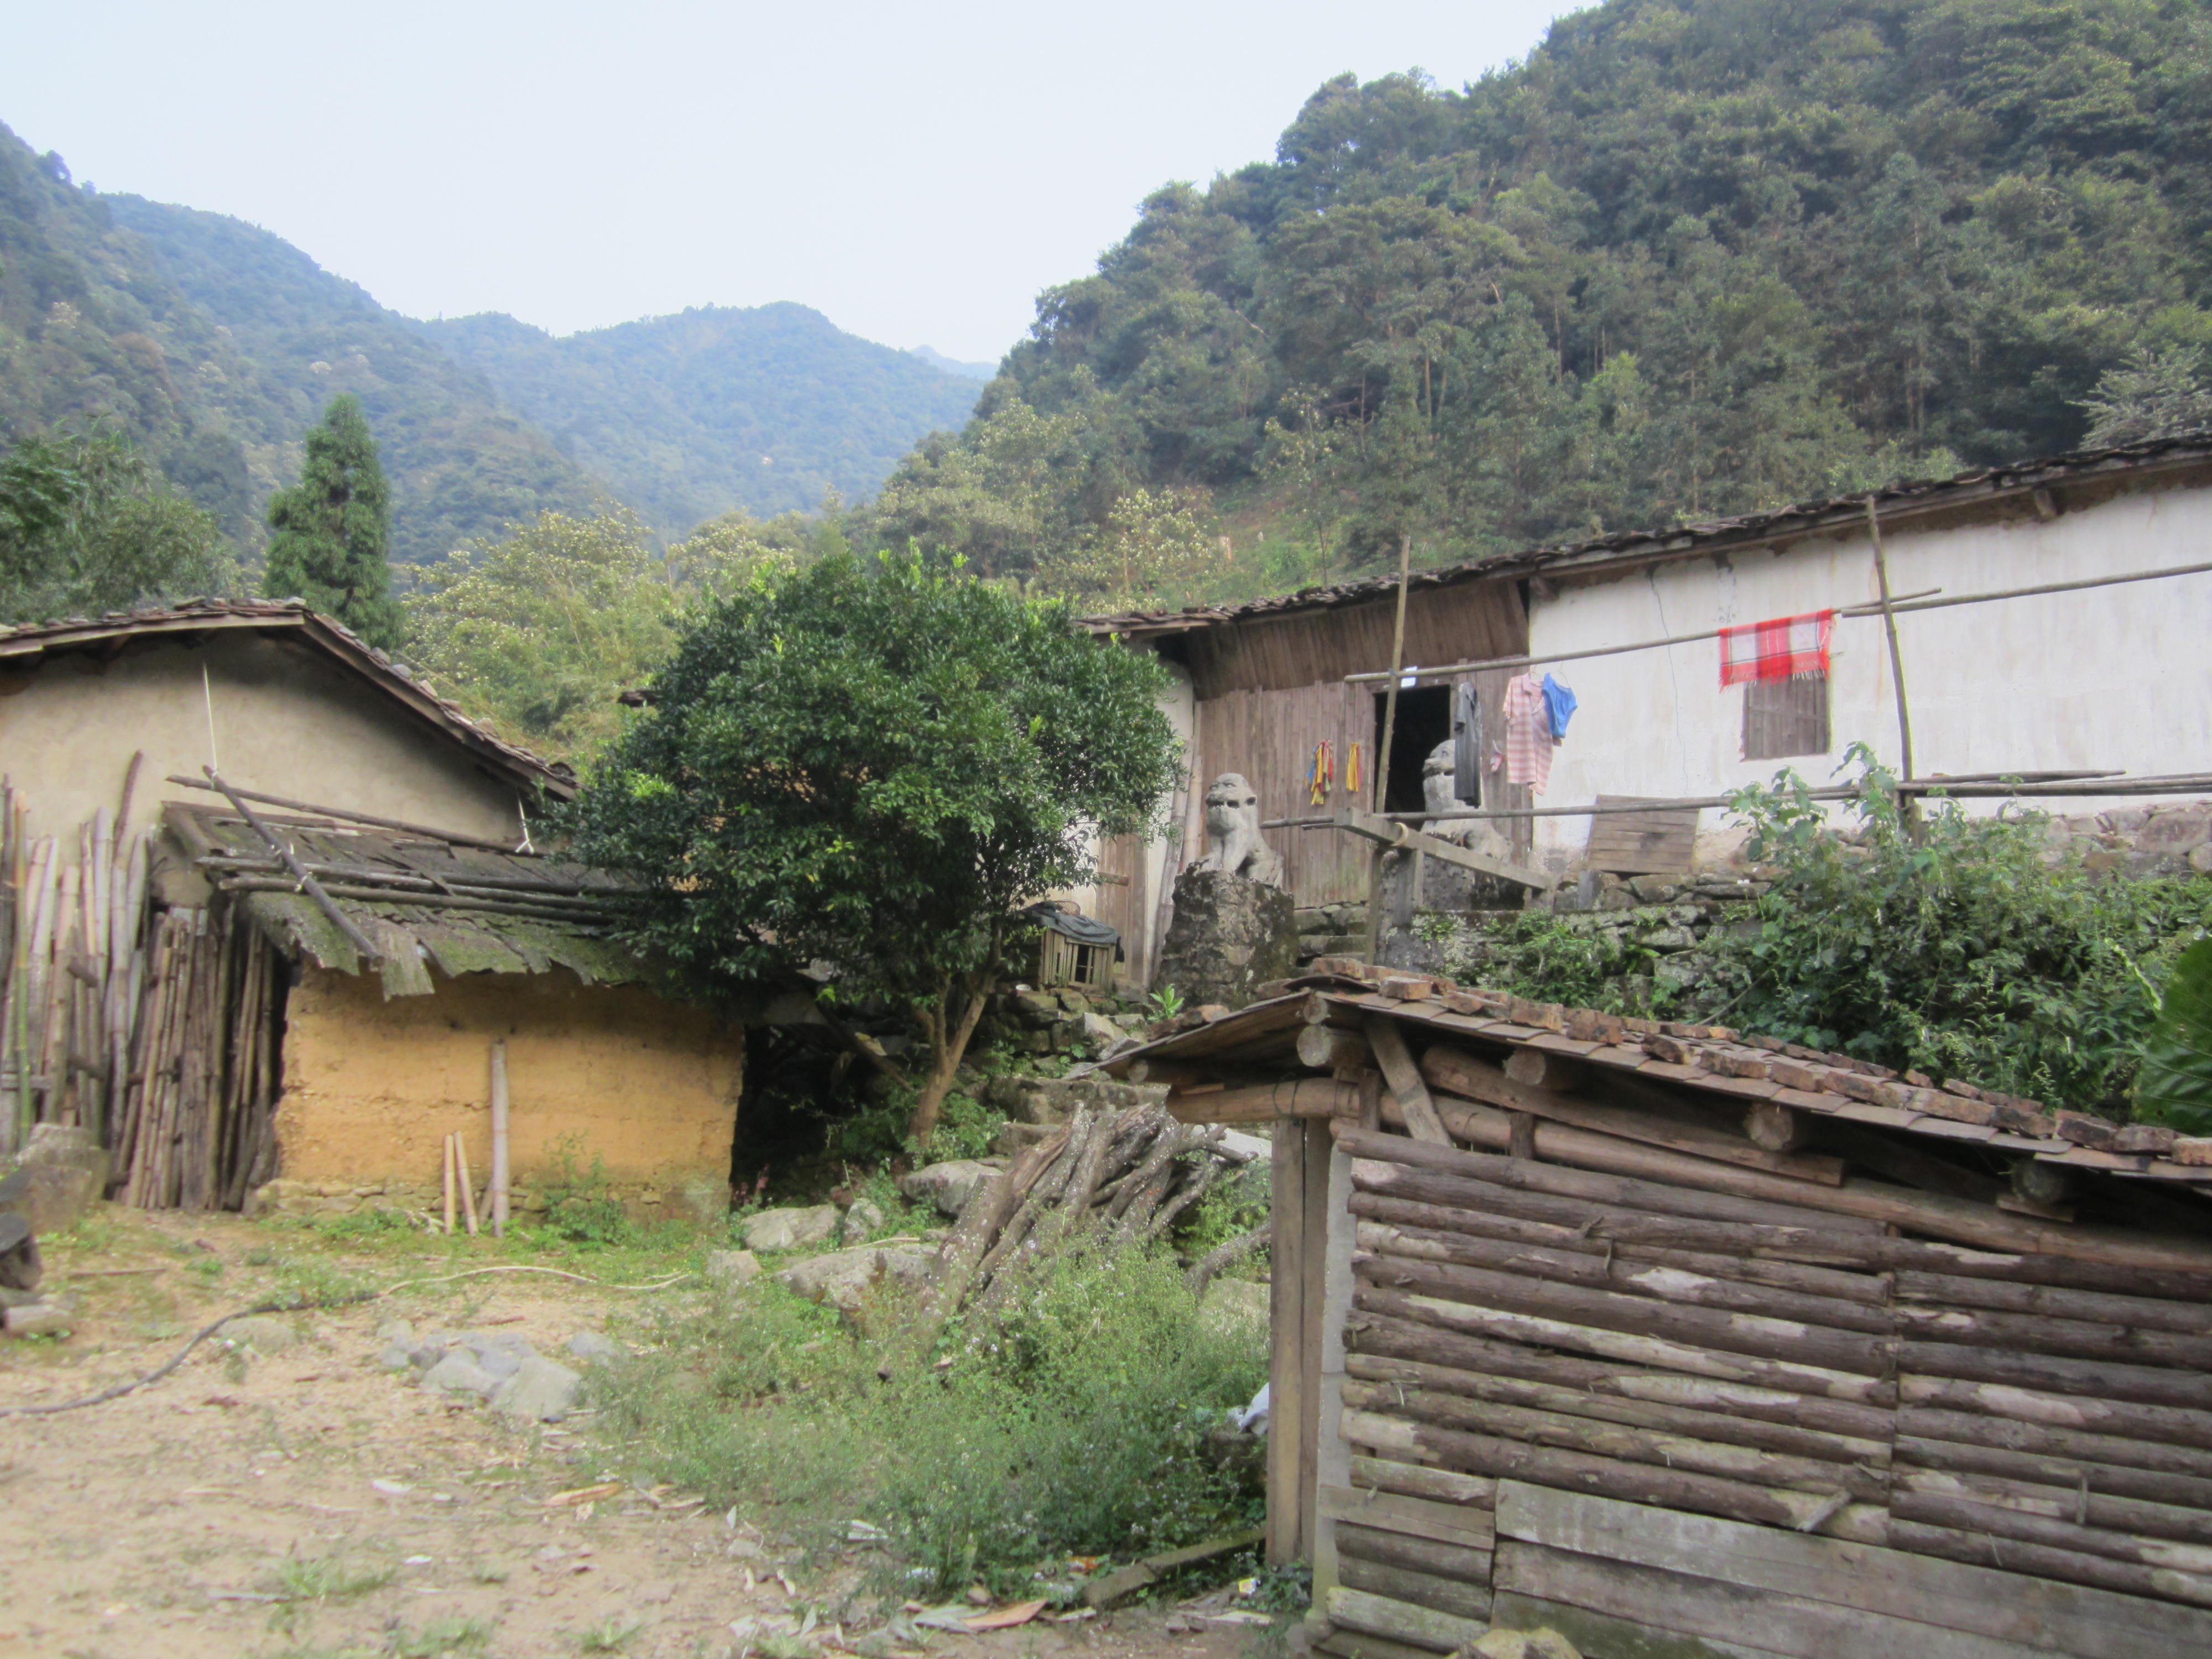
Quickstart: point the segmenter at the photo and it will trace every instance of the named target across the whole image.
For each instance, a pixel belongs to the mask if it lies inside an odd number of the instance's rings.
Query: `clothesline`
[[[1638,641],[1548,654],[1499,658],[1433,666],[1407,666],[1395,672],[1364,672],[1343,677],[1346,684],[1369,684],[1399,679],[1430,679],[1490,670],[1519,669],[1717,640],[1738,625]],[[1887,610],[1891,615],[2015,599],[2051,595],[2093,588],[2212,572],[2212,561],[2195,564],[1959,596],[1942,597],[1942,589],[1923,590],[1893,599]],[[1838,618],[1860,619],[1881,617],[1885,607],[1877,602],[1837,609]]]

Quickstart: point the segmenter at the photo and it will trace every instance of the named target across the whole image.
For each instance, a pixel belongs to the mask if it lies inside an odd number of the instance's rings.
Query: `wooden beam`
[[[1167,1108],[1179,1121],[1190,1124],[1267,1122],[1290,1119],[1326,1119],[1334,1116],[1356,1117],[1359,1109],[1358,1085],[1334,1079],[1306,1078],[1170,1095]]]
[[[1370,841],[1387,849],[1410,850],[1536,890],[1548,890],[1553,883],[1549,876],[1510,861],[1486,855],[1352,806],[1340,806],[1334,821],[1334,827]]]
[[[1370,1015],[1365,1023],[1367,1042],[1402,1113],[1409,1133],[1416,1139],[1437,1146],[1451,1146],[1451,1139],[1437,1114],[1421,1073],[1414,1063],[1401,1027],[1389,1016]]]

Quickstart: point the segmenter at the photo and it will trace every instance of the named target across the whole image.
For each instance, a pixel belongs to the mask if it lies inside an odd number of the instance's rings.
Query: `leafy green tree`
[[[1146,829],[1174,781],[1176,743],[1157,702],[1165,675],[1150,658],[1087,636],[1062,603],[1031,601],[966,575],[953,559],[832,553],[806,568],[763,574],[700,617],[653,684],[655,702],[595,766],[567,822],[583,857],[643,875],[653,895],[633,935],[705,988],[787,976],[827,963],[839,1000],[878,994],[915,1011],[930,1052],[908,1130],[925,1145],[995,978],[1015,907],[1093,874],[1095,837]]]
[[[2106,370],[2083,405],[2093,421],[2084,441],[2093,447],[2135,444],[2212,427],[2212,371],[2208,371],[2203,349],[2175,346],[2161,351],[2138,345],[2121,366]]]
[[[129,440],[111,433],[19,439],[0,459],[0,620],[19,622],[75,614],[96,614],[157,599],[224,592],[237,580],[236,562],[210,514],[172,493]]]
[[[1194,601],[1221,569],[1220,533],[1212,523],[1204,493],[1194,489],[1152,490],[1139,488],[1120,498],[1098,531],[1077,546],[1039,558],[1036,579],[1042,590],[1119,609]]]
[[[270,598],[300,598],[318,611],[334,617],[374,646],[396,648],[404,633],[404,617],[391,592],[389,490],[378,457],[377,446],[358,399],[349,392],[332,400],[321,422],[307,434],[301,481],[273,496],[268,515],[272,532],[262,592]]]

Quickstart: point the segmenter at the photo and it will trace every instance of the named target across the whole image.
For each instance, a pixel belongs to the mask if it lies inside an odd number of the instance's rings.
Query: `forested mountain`
[[[665,534],[678,534],[736,506],[762,515],[817,507],[832,488],[848,500],[872,492],[921,436],[965,422],[981,388],[974,379],[843,332],[809,307],[783,302],[747,309],[707,307],[558,338],[500,313],[416,325],[427,340],[487,377],[505,402],[553,434],[557,444]]]
[[[923,533],[963,548],[988,569],[1112,568],[1113,515],[1129,503],[1171,501],[1202,533],[1183,537],[1185,589],[1336,573],[1385,556],[1407,531],[1426,563],[1634,526],[1665,524],[2074,446],[2087,430],[2081,399],[2132,352],[2162,351],[2179,374],[2212,338],[2212,31],[2203,0],[1613,0],[1559,20],[1528,60],[1456,92],[1409,76],[1323,84],[1281,137],[1273,161],[1157,192],[1096,272],[1050,290],[962,438],[918,450],[880,498],[883,534]],[[1269,558],[1194,577],[1221,528],[1261,535]]]
[[[951,358],[926,345],[908,349],[908,354],[946,372],[964,378],[985,380],[994,378],[997,371],[996,363],[962,361]]]

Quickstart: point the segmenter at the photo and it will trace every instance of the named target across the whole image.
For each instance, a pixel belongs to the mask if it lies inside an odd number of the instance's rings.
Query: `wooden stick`
[[[449,1236],[454,1233],[457,1218],[456,1165],[456,1137],[450,1133],[443,1139],[443,1215],[444,1232]]]
[[[1978,1528],[1961,1529],[1899,1518],[1890,1522],[1889,1546],[1918,1554],[2000,1569],[2014,1573],[2083,1584],[2134,1595],[2212,1606],[2212,1581],[2164,1569],[2112,1559],[2099,1554],[2010,1538],[1997,1539]]]
[[[1369,1016],[1364,1023],[1367,1042],[1395,1097],[1410,1133],[1421,1141],[1449,1147],[1451,1139],[1431,1100],[1421,1073],[1414,1064],[1401,1027],[1393,1019],[1380,1014]]]
[[[298,879],[298,890],[307,893],[370,966],[380,963],[383,959],[380,951],[337,905],[292,853],[242,799],[218,777],[211,767],[205,769],[211,786],[222,791],[243,817]]]
[[[467,1157],[464,1135],[457,1131],[453,1137],[459,1194],[464,1210],[467,1233],[472,1237],[478,1235],[478,1216],[473,1182]]]
[[[2212,1605],[2212,1546],[2196,1545],[2109,1530],[1951,1495],[1906,1489],[1893,1494],[1891,1511],[1899,1520],[1943,1527],[2164,1569],[2177,1576],[2200,1575],[2207,1589],[2206,1604]]]
[[[513,843],[479,839],[405,822],[379,817],[344,809],[326,807],[252,791],[223,789],[237,805],[240,798],[317,817],[374,826],[446,843],[471,847],[520,857],[532,857],[536,854],[518,852]],[[186,776],[171,775],[166,781],[185,787],[201,789],[222,787]]]
[[[1372,1064],[1369,1046],[1362,1035],[1325,1024],[1302,1025],[1296,1038],[1296,1051],[1299,1063],[1311,1070],[1328,1072],[1364,1070]]]
[[[2023,1388],[2092,1399],[2204,1411],[2212,1410],[2212,1376],[2105,1361],[2089,1361],[1948,1343],[1906,1340],[1897,1347],[1899,1369],[1917,1376]]]
[[[1885,549],[1875,499],[1870,495],[1866,501],[1866,513],[1880,596],[1880,612],[1884,624],[1896,699],[1901,754],[1900,776],[1910,778],[1915,775],[1913,751],[1909,711],[1896,618]]]
[[[1969,1443],[1900,1437],[1895,1447],[1899,1465],[1963,1476],[1991,1477],[2023,1489],[2052,1494],[2051,1514],[2083,1516],[2096,1524],[2161,1536],[2191,1536],[2203,1541],[2203,1529],[2212,1526],[2212,1480],[2167,1470],[2114,1466],[2082,1459],[2051,1457]],[[2162,1511],[2176,1509],[2194,1530],[2185,1534],[2170,1530]],[[2156,1505],[2159,1514],[2140,1514],[2115,1507],[2113,1498]]]
[[[1324,1118],[1357,1113],[1357,1086],[1334,1079],[1305,1078],[1171,1096],[1167,1107],[1177,1121],[1190,1124],[1263,1122],[1291,1118]]]
[[[491,1195],[492,1232],[495,1238],[503,1237],[509,1216],[510,1193],[509,1146],[509,1097],[506,1050],[503,1038],[493,1040],[490,1051],[490,1106],[492,1136]]]

